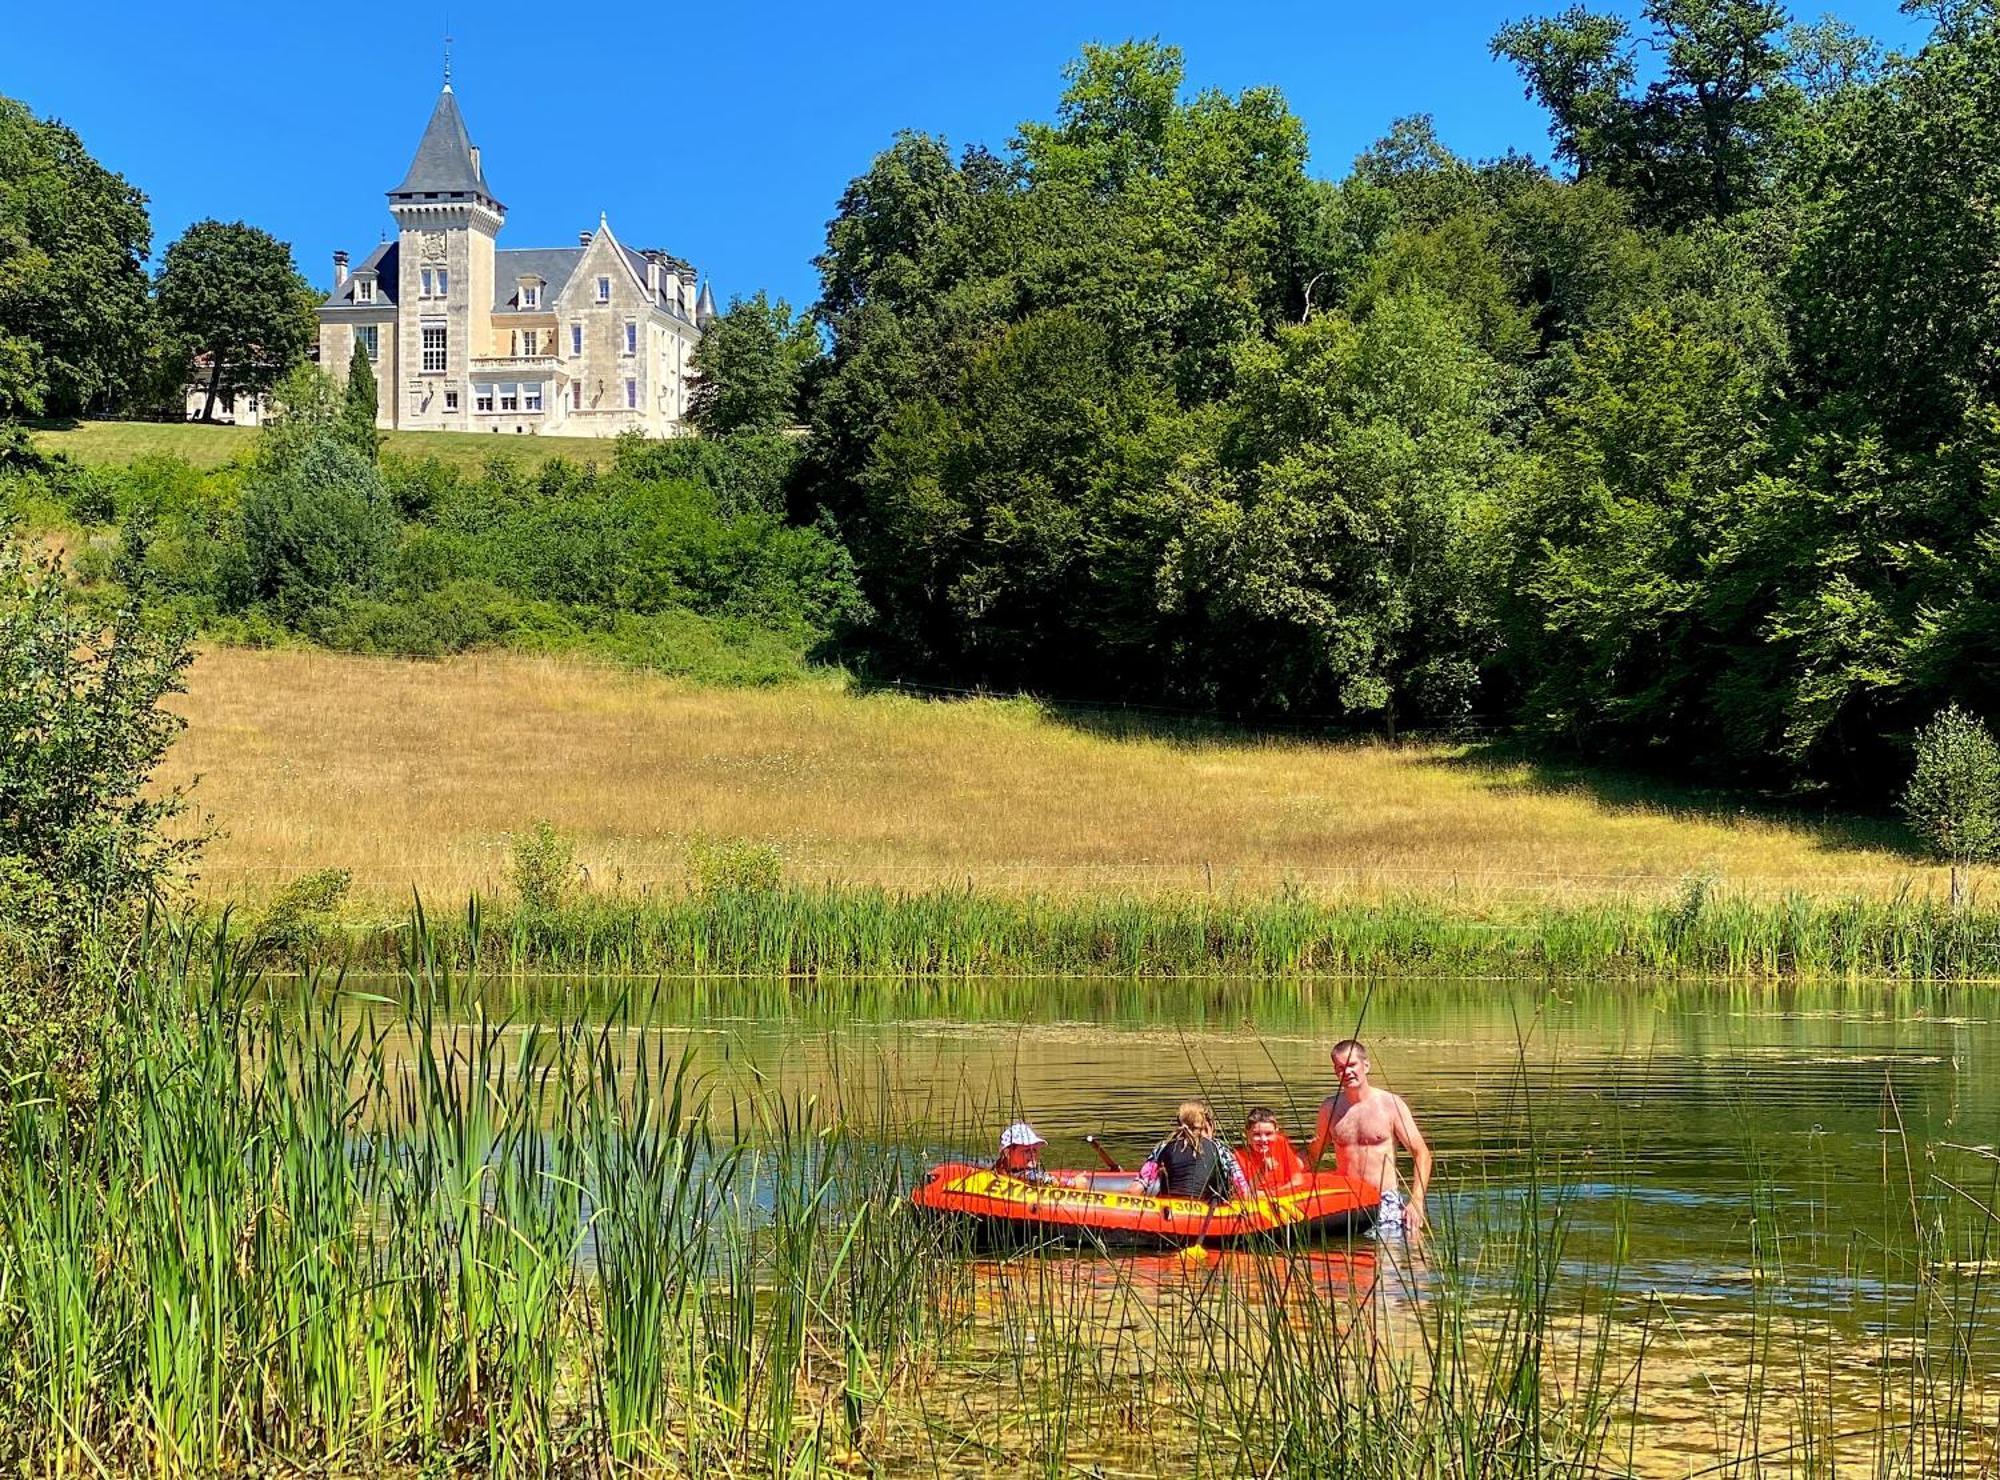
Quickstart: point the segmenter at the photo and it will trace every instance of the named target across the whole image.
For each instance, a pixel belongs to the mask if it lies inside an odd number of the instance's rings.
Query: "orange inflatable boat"
[[[916,1207],[967,1226],[981,1243],[1015,1246],[1046,1242],[1098,1244],[1114,1247],[1152,1247],[1234,1243],[1272,1239],[1311,1239],[1365,1231],[1374,1221],[1380,1196],[1377,1189],[1359,1179],[1332,1172],[1315,1173],[1306,1186],[1292,1192],[1220,1203],[1147,1195],[1132,1172],[1058,1172],[1057,1177],[1087,1180],[1082,1188],[1032,1183],[986,1168],[960,1162],[935,1166],[911,1195]]]

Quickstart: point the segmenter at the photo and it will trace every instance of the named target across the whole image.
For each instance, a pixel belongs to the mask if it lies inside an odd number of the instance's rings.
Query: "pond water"
[[[1189,1093],[1205,1095],[1232,1129],[1250,1104],[1271,1105],[1302,1144],[1330,1082],[1329,1047],[1351,1034],[1370,1044],[1375,1082],[1408,1098],[1436,1152],[1432,1248],[1421,1258],[1387,1242],[1330,1247],[1295,1265],[1253,1252],[1203,1260],[1071,1253],[956,1265],[973,1287],[969,1347],[945,1387],[968,1406],[1002,1374],[1028,1381],[1055,1344],[1095,1345],[1093,1380],[1108,1391],[1143,1390],[1163,1364],[1198,1367],[1257,1347],[1234,1322],[1271,1308],[1271,1264],[1319,1289],[1398,1353],[1419,1353],[1441,1308],[1465,1311],[1471,1347],[1500,1352],[1526,1303],[1542,1307],[1548,1389],[1608,1393],[1630,1473],[1685,1475],[1800,1453],[1802,1414],[1868,1474],[1963,1474],[1969,1452],[1953,1434],[1980,1433],[1991,1464],[2000,1323],[1987,1316],[2000,1165],[2000,992],[1882,985],[1802,988],[1409,980],[1298,983],[1078,981],[830,982],[537,980],[484,990],[477,1009],[494,1040],[558,1022],[600,1028],[616,1063],[691,1061],[729,1134],[786,1105],[794,1127],[837,1121],[911,1179],[932,1159],[989,1157],[1004,1124],[1025,1117],[1048,1139],[1046,1166],[1092,1167],[1091,1135],[1129,1166],[1143,1157]],[[1060,1344],[1036,1328],[1069,1320]]]
[[[1275,1107],[1302,1147],[1321,1097],[1332,1089],[1327,1050],[1337,1038],[1357,1034],[1370,1044],[1376,1082],[1409,1100],[1437,1155],[1434,1214],[1486,1229],[1505,1224],[1530,1187],[1563,1214],[1569,1265],[1618,1264],[1621,1285],[1711,1315],[1774,1306],[1826,1316],[1860,1334],[1896,1329],[1909,1251],[1921,1230],[1981,1223],[2000,1176],[2000,999],[1991,989],[1943,990],[1884,985],[1787,989],[1385,980],[1314,984],[1022,981],[925,984],[672,983],[633,987],[632,1020],[681,1035],[723,1099],[775,1091],[837,1104],[844,1120],[935,1155],[990,1156],[1000,1126],[1025,1117],[1049,1140],[1045,1166],[1096,1166],[1084,1136],[1097,1135],[1128,1167],[1142,1158],[1188,1093],[1207,1096],[1229,1129],[1253,1103]],[[542,981],[486,1001],[519,1022],[612,1013],[616,993],[602,985]],[[1975,1241],[1960,1263],[1986,1257]]]

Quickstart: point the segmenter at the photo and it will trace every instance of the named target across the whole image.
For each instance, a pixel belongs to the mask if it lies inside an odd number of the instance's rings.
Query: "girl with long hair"
[[[1154,1149],[1140,1173],[1141,1185],[1156,1195],[1221,1202],[1249,1193],[1249,1185],[1231,1151],[1217,1138],[1214,1118],[1208,1106],[1200,1100],[1186,1100],[1180,1105],[1173,1130]]]

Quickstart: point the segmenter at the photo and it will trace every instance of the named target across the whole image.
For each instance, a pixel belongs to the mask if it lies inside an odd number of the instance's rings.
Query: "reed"
[[[788,1474],[968,1467],[1059,1474],[1090,1467],[1223,1474],[1532,1477],[1645,1470],[1643,1422],[1662,1389],[1656,1307],[1621,1284],[1619,1247],[1578,1249],[1565,1232],[1563,1172],[1551,1158],[1506,1181],[1447,1187],[1429,1263],[1410,1267],[1385,1247],[1254,1251],[1201,1261],[1024,1257],[993,1264],[914,1214],[903,1192],[937,1134],[878,1078],[846,1073],[828,1096],[719,1097],[632,987],[597,1019],[518,1020],[488,1012],[479,974],[460,971],[450,933],[420,919],[404,934],[393,990],[360,991],[336,972],[264,984],[221,930],[160,945],[120,984],[88,1103],[65,1102],[59,1075],[26,1071],[0,1089],[0,1464],[27,1473]],[[1884,1179],[1884,1226],[1852,1246],[1856,1296],[1897,1357],[1860,1396],[1829,1356],[1840,1337],[1773,1298],[1745,1337],[1712,1474],[1896,1476],[1991,1471],[1990,1410],[1979,1341],[1993,1191],[1948,1187],[1913,1154]],[[1847,1231],[1787,1224],[1789,1203],[1767,1188],[1773,1262],[1797,1239],[1839,1240]]]
[[[1228,975],[1274,979],[1392,972],[1408,976],[1540,976],[1585,974],[1631,979],[1698,975],[1733,980],[1944,980],[2000,977],[2000,910],[1955,910],[1933,897],[1768,900],[1721,894],[1547,905],[1520,918],[1484,919],[1434,897],[1398,896],[1367,902],[1286,893],[1271,897],[1021,895],[962,889],[915,891],[826,885],[701,894],[581,895],[554,907],[470,901],[463,912],[431,922],[427,942],[457,965],[498,973],[531,972],[780,976],[913,976],[1092,975],[1129,978]],[[319,957],[378,969],[392,966],[409,944],[407,927],[358,925],[314,940]]]

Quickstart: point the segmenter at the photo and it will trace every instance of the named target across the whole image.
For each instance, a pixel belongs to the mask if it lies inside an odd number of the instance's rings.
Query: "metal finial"
[[[454,39],[450,33],[448,6],[445,12],[445,27],[443,61],[443,89],[450,92],[452,85],[451,48]]]

